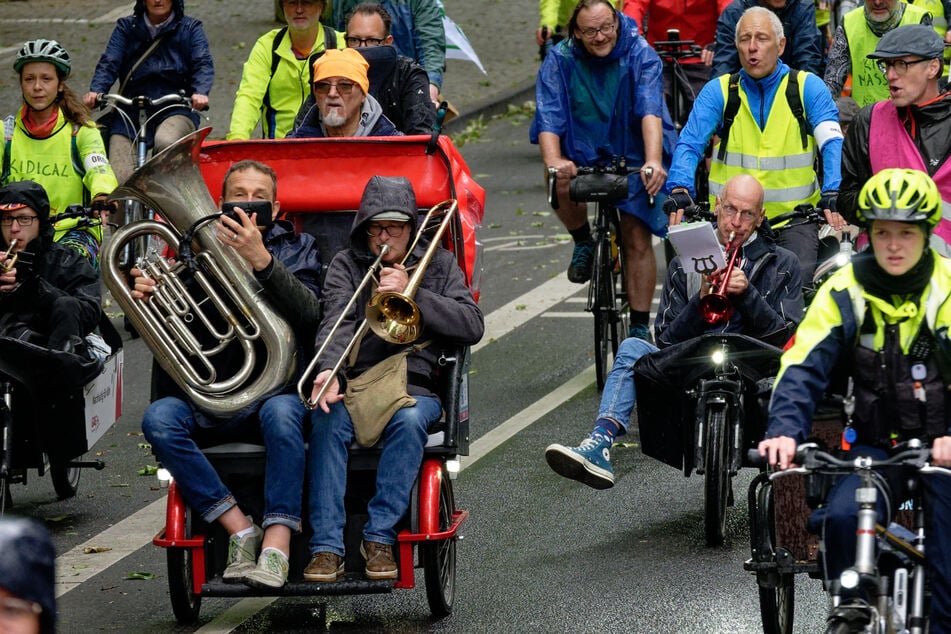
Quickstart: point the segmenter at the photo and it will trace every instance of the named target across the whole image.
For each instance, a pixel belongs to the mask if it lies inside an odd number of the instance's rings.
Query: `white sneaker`
[[[257,557],[263,538],[263,530],[256,525],[252,525],[252,532],[240,538],[233,534],[229,539],[229,544],[227,565],[222,576],[224,583],[238,583],[255,568]]]
[[[263,589],[283,587],[288,579],[289,563],[287,557],[278,550],[270,547],[263,550],[257,562],[256,567],[247,574],[243,581],[250,586]]]

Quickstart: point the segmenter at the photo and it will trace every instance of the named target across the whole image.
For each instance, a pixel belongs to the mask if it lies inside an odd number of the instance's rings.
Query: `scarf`
[[[32,118],[32,112],[28,106],[24,105],[21,109],[20,114],[24,127],[30,135],[35,138],[42,139],[48,138],[52,133],[58,121],[59,115],[59,108],[54,105],[55,109],[46,122],[39,124],[35,123]]]
[[[894,295],[902,297],[913,296],[919,297],[929,282],[934,268],[934,260],[933,253],[926,243],[922,257],[908,272],[897,276],[889,274],[881,268],[872,253],[859,255],[852,259],[853,269],[856,279],[869,294],[891,302]]]
[[[869,10],[868,5],[865,5],[864,12],[866,22],[869,28],[876,36],[880,38],[886,33],[894,29],[901,21],[904,11],[904,3],[899,1],[896,5],[896,9],[889,14],[884,21],[878,22],[873,19]]]

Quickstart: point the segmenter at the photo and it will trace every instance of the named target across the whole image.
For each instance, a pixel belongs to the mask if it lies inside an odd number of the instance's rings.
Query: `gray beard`
[[[323,122],[325,126],[332,127],[334,128],[343,126],[346,122],[346,117],[335,109],[332,110],[322,117]]]

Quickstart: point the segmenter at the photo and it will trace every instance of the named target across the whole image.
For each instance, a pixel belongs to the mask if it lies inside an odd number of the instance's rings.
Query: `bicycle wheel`
[[[629,304],[625,284],[625,264],[622,251],[615,243],[612,247],[612,263],[611,267],[612,285],[612,296],[609,304],[614,307],[612,313],[613,322],[611,342],[613,355],[616,357],[620,343],[627,336],[629,328]],[[615,240],[619,234],[615,234]]]
[[[449,615],[452,611],[454,602],[456,570],[456,539],[447,539],[424,543],[420,545],[428,603],[433,617],[438,619]],[[449,528],[455,508],[451,480],[443,473],[439,494],[439,530],[444,531]]]
[[[59,499],[67,499],[75,496],[77,491],[81,473],[81,468],[71,466],[66,462],[55,461],[51,460],[49,466],[49,472],[54,489]]]
[[[778,573],[765,580],[769,583],[762,583],[758,578],[759,599],[761,618],[764,634],[793,634],[795,590],[793,573]],[[754,523],[757,528],[757,536],[758,544],[754,547],[775,554],[775,526],[773,493],[772,484],[766,483],[757,491],[756,517]]]
[[[193,581],[193,557],[191,548],[167,548],[166,553],[170,601],[177,621],[181,624],[189,624],[197,620],[200,612],[202,596],[194,592]],[[186,515],[185,538],[191,538],[193,534],[192,515],[189,510]]]
[[[721,545],[724,539],[726,514],[729,490],[728,457],[727,458],[728,447],[726,431],[726,405],[721,403],[708,403],[705,419],[704,510],[704,529],[707,546]]]
[[[594,317],[595,366],[598,391],[603,389],[608,371],[609,347],[617,337],[613,298],[613,261],[609,239],[606,235],[597,240],[595,247],[595,259],[589,291],[589,305]]]

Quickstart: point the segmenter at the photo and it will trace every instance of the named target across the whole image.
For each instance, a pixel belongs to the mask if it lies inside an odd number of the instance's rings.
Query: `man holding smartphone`
[[[229,535],[228,563],[222,577],[226,583],[243,582],[260,587],[282,587],[287,579],[290,535],[301,530],[302,489],[305,470],[304,442],[299,423],[302,413],[277,395],[268,396],[229,419],[218,419],[199,410],[166,374],[155,368],[153,376],[153,402],[147,407],[141,426],[156,456],[174,477],[187,503],[207,522],[219,522]],[[298,347],[297,358],[307,358],[311,353],[321,311],[319,306],[320,258],[313,235],[296,233],[290,221],[280,220],[276,175],[269,166],[250,159],[232,164],[225,176],[219,205],[223,211],[216,226],[218,240],[234,249],[251,267],[271,305],[293,328]],[[262,436],[267,449],[265,480],[265,506],[262,527],[256,526],[240,507],[199,447],[231,441],[259,442]],[[146,298],[155,290],[155,282],[133,268],[134,284],[133,297]],[[296,385],[296,376],[287,385],[285,393],[290,394]]]

